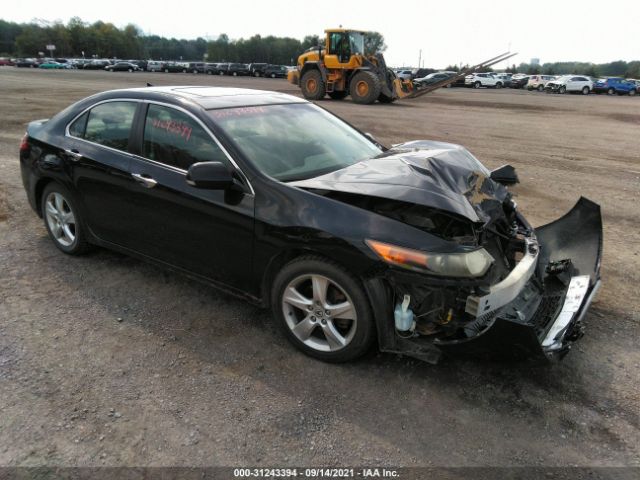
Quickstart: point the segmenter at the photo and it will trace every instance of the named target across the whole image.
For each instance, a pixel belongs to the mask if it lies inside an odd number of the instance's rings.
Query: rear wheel
[[[630,90],[628,94],[630,95],[628,96],[634,96],[636,95],[636,91],[637,90],[633,89],[631,90]]]
[[[588,86],[586,86],[582,88],[582,94],[584,95],[588,95],[590,92],[590,90]]]
[[[477,81],[473,84],[474,88],[479,89],[481,86],[481,82]]]
[[[182,70],[183,73],[187,73],[187,69],[186,68]]]
[[[503,85],[501,84],[503,83],[498,82],[495,87],[497,89],[501,89]]]
[[[607,90],[607,94],[609,95],[613,95],[615,94],[615,90],[614,88],[610,88]]]
[[[372,104],[377,100],[381,92],[381,86],[379,78],[372,71],[360,71],[354,75],[350,83],[350,95],[355,103],[364,104]]]
[[[169,73],[169,69],[165,68],[164,71],[165,73]]]
[[[566,86],[561,86],[559,89],[559,93],[562,94],[566,93]]]
[[[329,92],[328,94],[330,98],[336,100],[340,100],[344,99],[348,95],[348,91],[332,91],[334,92]]]
[[[370,348],[375,336],[373,318],[367,296],[358,279],[338,265],[323,258],[310,256],[300,258],[286,265],[275,278],[271,298],[273,314],[277,322],[291,343],[308,355],[323,360],[333,362],[342,362],[352,360],[362,355]]]
[[[132,73],[130,72],[133,72],[133,69],[131,68],[129,68],[128,71],[128,72]]]
[[[235,76],[239,75],[238,74],[238,73],[234,71],[232,75]]]
[[[85,238],[84,229],[81,217],[77,209],[75,200],[70,191],[61,185],[56,183],[51,183],[46,186],[42,196],[41,210],[43,215],[45,225],[49,235],[56,247],[65,253],[73,255],[78,255],[86,252],[91,247]]]
[[[325,84],[319,71],[315,69],[306,72],[302,77],[300,84],[303,95],[306,99],[313,100],[317,100],[321,99],[325,96],[326,90]]]
[[[538,84],[537,90],[540,92],[544,91],[544,87],[545,89],[544,85],[540,84],[539,86]]]

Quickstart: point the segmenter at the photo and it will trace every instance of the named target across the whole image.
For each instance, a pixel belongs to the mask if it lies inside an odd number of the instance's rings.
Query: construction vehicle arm
[[[464,69],[455,75],[431,84],[423,86],[414,83],[410,80],[406,81],[398,78],[394,79],[394,90],[397,97],[401,99],[406,98],[416,98],[425,94],[454,83],[461,78],[463,78],[467,75],[488,67],[517,55],[517,53],[506,52],[500,55],[473,66]]]

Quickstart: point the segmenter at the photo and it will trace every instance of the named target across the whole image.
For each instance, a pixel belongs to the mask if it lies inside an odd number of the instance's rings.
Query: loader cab
[[[365,33],[360,31],[346,30],[338,29],[340,30],[326,30],[326,41],[327,49],[324,60],[325,65],[329,68],[353,68],[361,65],[361,60],[364,54],[364,43]]]

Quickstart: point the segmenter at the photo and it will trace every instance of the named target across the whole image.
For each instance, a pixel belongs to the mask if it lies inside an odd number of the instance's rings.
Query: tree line
[[[99,21],[89,24],[74,16],[67,24],[60,22],[50,22],[39,20],[24,24],[5,21],[0,19],[0,55],[14,57],[36,57],[40,54],[49,55],[46,45],[55,45],[54,57],[68,57],[173,60],[207,60],[211,62],[263,62],[277,64],[294,64],[297,58],[303,51],[321,44],[325,40],[317,35],[307,35],[302,41],[294,38],[255,35],[247,39],[242,38],[233,40],[223,33],[214,40],[208,40],[204,38],[188,39],[167,38],[156,35],[144,35],[136,25],[129,24],[120,29],[111,23]],[[370,32],[366,47],[372,52],[383,51],[386,47],[383,36],[377,32]]]

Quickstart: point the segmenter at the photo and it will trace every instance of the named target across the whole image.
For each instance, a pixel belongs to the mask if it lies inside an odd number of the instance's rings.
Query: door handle
[[[148,176],[141,174],[136,173],[132,173],[131,175],[134,179],[145,187],[148,188],[152,188],[156,186],[157,182],[152,178]]]
[[[80,161],[83,157],[83,155],[79,153],[80,152],[76,149],[66,149],[65,152],[70,158],[73,161]]]

